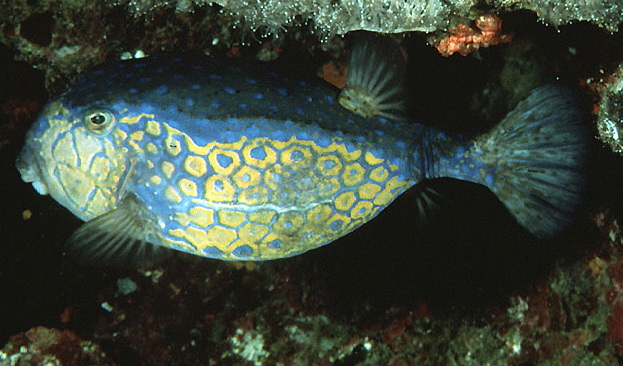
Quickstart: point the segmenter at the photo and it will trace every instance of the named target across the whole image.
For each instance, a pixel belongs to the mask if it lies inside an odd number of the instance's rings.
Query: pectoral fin
[[[134,195],[127,195],[118,207],[87,222],[77,229],[69,239],[67,245],[67,253],[71,256],[77,258],[81,263],[98,266],[117,266],[135,268],[143,268],[151,266],[163,260],[169,249],[147,241],[149,237],[153,237],[153,233],[157,230],[156,222],[143,204]]]

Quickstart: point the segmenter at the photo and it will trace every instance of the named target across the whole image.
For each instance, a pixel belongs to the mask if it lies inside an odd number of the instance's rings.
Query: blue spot
[[[135,94],[139,92],[138,91],[136,88],[132,88],[127,91],[131,94]]]
[[[106,93],[108,95],[112,95],[113,94],[113,90],[107,90]]]
[[[222,181],[220,180],[215,180],[214,183],[214,187],[217,192],[219,192],[223,190],[224,189],[224,185]]]
[[[212,80],[221,80],[223,78],[222,75],[218,74],[210,74],[209,78]]]
[[[398,149],[405,149],[406,147],[406,143],[403,141],[396,141],[396,143],[395,144]]]
[[[242,181],[247,182],[249,182],[251,177],[250,176],[249,174],[243,174],[242,178],[241,176]]]
[[[299,161],[303,159],[304,155],[301,151],[295,150],[291,153],[290,158],[295,161]]]
[[[330,160],[326,160],[324,163],[324,169],[329,170],[330,170],[336,166],[336,163],[334,161]]]
[[[233,162],[233,158],[230,157],[226,155],[221,154],[217,154],[216,159],[218,163],[222,168],[226,168],[230,166]]]
[[[321,113],[321,117],[325,120],[330,120],[331,118],[328,114],[324,113]]]
[[[271,105],[269,108],[270,111],[274,113],[278,113],[279,109],[276,105]]]
[[[330,230],[335,231],[337,231],[341,229],[342,225],[342,220],[335,220],[337,221],[333,221],[330,225]]]
[[[178,80],[183,78],[185,77],[179,74],[173,74],[172,77],[173,79]]]
[[[136,68],[142,68],[146,66],[148,64],[144,63],[135,63],[133,66]]]
[[[364,214],[366,210],[363,206],[359,211],[359,214]]]
[[[255,147],[250,150],[249,155],[253,158],[258,160],[262,160],[266,158],[267,156],[266,152],[264,148],[265,147]]]
[[[459,155],[463,155],[465,152],[466,151],[464,146],[460,145],[456,150],[456,154]]]
[[[389,121],[386,118],[382,117],[377,120],[382,124],[385,124]]]
[[[174,62],[179,62],[183,60],[183,58],[178,56],[171,58],[171,61]]]
[[[272,241],[268,243],[267,242],[267,246],[272,249],[277,249],[282,245],[282,241],[280,239],[276,239]]]
[[[153,79],[149,77],[143,77],[139,79],[139,83],[146,83],[151,81]]]
[[[485,176],[485,180],[486,184],[490,187],[493,186],[493,185],[495,181],[495,175],[491,173],[490,173]]]
[[[288,92],[287,89],[283,88],[278,88],[277,91],[279,94],[285,97],[288,96]]]
[[[219,109],[221,106],[221,104],[215,101],[214,101],[210,104],[210,108],[215,109]]]
[[[257,100],[263,99],[264,95],[263,94],[258,92],[259,93],[256,93],[252,96],[256,99],[259,99]]]
[[[253,250],[250,246],[246,245],[242,245],[232,250],[232,255],[233,255],[237,257],[248,257],[253,254]]]
[[[296,108],[296,113],[299,115],[303,115],[305,114],[304,110],[300,108]]]
[[[284,226],[287,228],[292,228],[293,225],[292,222],[291,222],[287,221],[289,222],[285,222]]]
[[[377,136],[382,137],[385,135],[385,132],[380,130],[375,130],[374,132]]]
[[[268,75],[270,77],[277,78],[279,76],[276,72],[272,71],[270,71],[265,74]]]
[[[193,84],[191,87],[191,89],[196,90],[198,90],[202,88],[201,85],[197,84]]]
[[[158,73],[162,73],[168,70],[168,68],[166,67],[160,67],[155,71]]]
[[[188,106],[193,106],[195,103],[193,99],[191,98],[186,98],[185,101]]]
[[[304,87],[305,87],[309,84],[308,83],[304,81],[300,81],[299,84],[299,86]]]
[[[306,101],[309,102],[313,102],[313,98],[310,96],[306,96]]]
[[[245,80],[248,84],[253,85],[254,85],[258,82],[257,81],[251,78],[246,78]]]
[[[221,257],[222,255],[222,251],[212,246],[206,246],[202,251],[206,256],[211,257]]]
[[[243,110],[248,110],[248,108],[247,104],[243,103],[242,103],[238,105],[239,108]]]
[[[315,233],[312,231],[313,232],[309,232],[302,234],[302,237],[308,239],[313,237]]]
[[[350,124],[353,124],[355,122],[352,118],[348,118],[346,122]]]
[[[104,74],[104,70],[100,70],[102,69],[93,71],[93,75],[98,76],[102,76],[100,75]]]
[[[190,67],[195,70],[201,70],[205,68],[201,65],[194,65]]]
[[[325,98],[327,102],[331,105],[334,105],[335,104],[335,100],[333,96],[326,96]]]
[[[232,95],[237,93],[237,90],[234,88],[229,87],[225,87],[224,90],[226,93]]]
[[[168,87],[166,85],[162,85],[156,89],[156,93],[162,95],[167,93],[168,91]]]

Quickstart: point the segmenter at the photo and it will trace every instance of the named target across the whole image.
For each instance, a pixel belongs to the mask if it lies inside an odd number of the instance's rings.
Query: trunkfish
[[[267,260],[294,256],[334,241],[371,220],[405,190],[426,179],[448,177],[487,185],[522,226],[539,238],[550,238],[567,228],[582,196],[588,139],[583,123],[585,115],[574,93],[562,86],[548,85],[535,89],[490,132],[471,139],[408,121],[405,117],[404,59],[392,39],[378,37],[356,43],[352,48],[346,87],[341,91],[322,80],[302,80],[297,75],[261,64],[199,56],[165,55],[105,63],[87,72],[63,94],[46,105],[28,133],[17,164],[23,180],[32,184],[39,194],[48,194],[85,222],[69,239],[69,249],[96,263],[122,261],[137,262],[164,247],[220,260]]]

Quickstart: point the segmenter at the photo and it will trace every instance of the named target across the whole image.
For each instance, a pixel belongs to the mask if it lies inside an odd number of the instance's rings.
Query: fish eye
[[[110,131],[115,124],[116,120],[114,114],[107,110],[100,109],[100,110],[89,111],[84,117],[83,122],[87,129],[92,132],[99,135],[103,135]]]

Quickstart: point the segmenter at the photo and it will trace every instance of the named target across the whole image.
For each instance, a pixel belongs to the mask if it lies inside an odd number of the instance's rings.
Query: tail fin
[[[536,89],[512,111],[507,115],[501,123],[490,132],[478,138],[475,143],[475,149],[480,151],[482,161],[496,169],[496,179],[487,185],[505,205],[521,225],[540,238],[549,238],[559,233],[569,226],[571,219],[581,200],[585,181],[584,169],[588,152],[588,133],[582,123],[585,117],[577,98],[570,90],[554,85],[547,85]]]

